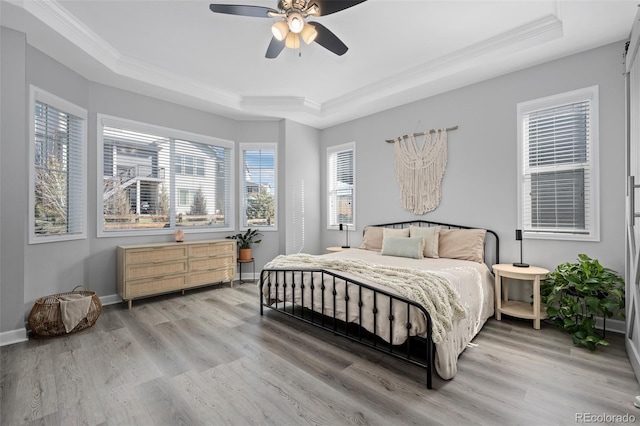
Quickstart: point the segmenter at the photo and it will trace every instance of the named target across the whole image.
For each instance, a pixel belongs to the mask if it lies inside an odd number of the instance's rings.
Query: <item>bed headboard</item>
[[[399,228],[406,228],[412,225],[417,226],[423,226],[427,227],[432,226],[438,226],[449,229],[485,229],[487,234],[486,233],[484,244],[484,256],[485,264],[491,268],[492,264],[499,264],[499,238],[496,232],[485,228],[436,222],[421,220],[411,220],[413,221],[408,221],[371,225],[376,227]]]

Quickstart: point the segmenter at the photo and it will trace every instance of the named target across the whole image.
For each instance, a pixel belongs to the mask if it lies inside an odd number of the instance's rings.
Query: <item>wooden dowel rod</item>
[[[437,129],[431,129],[430,131],[424,132],[413,133],[413,135],[404,135],[399,138],[403,138],[402,139],[406,138],[410,136],[418,136],[425,135],[429,133],[434,133],[438,131]],[[458,129],[458,125],[444,129],[447,131],[450,131]],[[389,139],[391,140],[386,140],[387,143],[394,143],[396,139]]]

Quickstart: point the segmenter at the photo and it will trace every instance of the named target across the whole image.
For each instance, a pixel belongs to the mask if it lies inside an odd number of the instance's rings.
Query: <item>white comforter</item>
[[[379,252],[357,249],[352,249],[330,254],[322,257],[333,257],[341,259],[354,259],[368,262],[377,265],[432,271],[445,278],[459,295],[459,302],[465,310],[464,318],[453,320],[451,330],[445,334],[440,342],[436,343],[435,368],[440,377],[447,379],[454,377],[457,371],[457,359],[485,322],[494,312],[493,278],[487,266],[476,262],[448,259],[413,259],[389,256],[382,256]],[[407,331],[403,321],[395,321],[394,328],[389,335],[389,324],[385,321],[378,321],[376,325],[376,334],[384,338],[391,335],[394,344],[402,343],[406,338]],[[364,316],[359,319],[357,309],[349,309],[347,312],[338,304],[335,314],[337,318],[356,323],[364,318],[363,327],[373,332],[373,324]],[[423,313],[416,309],[411,309],[412,335],[425,335],[426,323]],[[335,271],[341,275],[360,282],[365,282],[376,287],[381,287],[379,284],[368,282],[358,275],[343,271]],[[295,296],[295,303],[310,307],[311,299],[308,293],[302,301],[302,293],[299,289]],[[393,310],[394,315],[397,319],[406,317],[406,308],[395,304]],[[263,290],[267,299],[275,300],[275,289],[268,290],[265,286]],[[378,310],[389,310],[388,303],[383,300],[377,300]],[[386,292],[400,294],[398,290],[385,287]],[[332,306],[325,309],[325,315],[333,315]],[[321,298],[316,296],[314,303],[316,310]],[[340,299],[344,297],[344,289],[338,289]],[[315,293],[320,292],[318,283]],[[290,293],[286,298],[290,301]],[[277,298],[282,299],[281,293]],[[355,298],[351,298],[355,304]]]

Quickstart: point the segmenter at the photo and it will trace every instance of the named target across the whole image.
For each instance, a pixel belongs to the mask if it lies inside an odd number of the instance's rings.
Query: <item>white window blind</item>
[[[213,228],[227,229],[231,228],[232,144],[210,141],[195,141],[205,137],[180,137],[180,132],[139,123],[119,122],[115,119],[105,118],[101,131],[102,151],[102,193],[100,210],[102,214],[102,235],[126,231],[152,232],[167,228],[176,229],[209,230]]]
[[[31,186],[30,209],[32,215],[30,223],[30,243],[34,243],[86,238],[86,147],[86,111],[53,95],[32,87],[32,109],[34,121],[32,130],[30,188]]]
[[[597,92],[596,87],[519,105],[519,114],[522,128],[521,215],[522,227],[526,236],[572,239],[598,239],[597,213],[598,207],[596,154],[597,150],[597,116],[596,112]]]
[[[355,143],[351,143],[328,148],[327,154],[328,176],[328,228],[337,228],[340,224],[349,226],[352,230],[355,226]]]
[[[241,154],[241,191],[242,197],[241,204],[241,227],[248,228],[277,229],[277,176],[276,157],[277,153],[275,144],[240,144]]]

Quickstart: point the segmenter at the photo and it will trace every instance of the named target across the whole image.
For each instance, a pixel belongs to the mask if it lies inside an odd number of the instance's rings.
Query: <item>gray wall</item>
[[[357,218],[358,230],[353,233],[352,246],[359,245],[364,225],[403,220],[420,219],[490,228],[501,237],[501,262],[508,263],[519,260],[519,247],[513,237],[517,225],[517,158],[516,103],[594,85],[599,85],[600,111],[600,174],[601,242],[584,242],[529,240],[523,241],[524,261],[552,269],[561,262],[574,261],[581,252],[599,259],[607,266],[620,272],[624,271],[624,83],[621,64],[624,42],[620,42],[445,93],[327,129],[321,133],[321,150],[324,154],[327,147],[356,140]],[[437,209],[422,216],[417,216],[401,208],[398,185],[395,176],[393,146],[384,141],[400,135],[433,128],[450,127],[459,124],[459,129],[449,133],[448,162],[442,187],[442,200]],[[323,246],[340,245],[343,234],[325,231],[322,240]],[[322,166],[322,194],[326,189],[326,167]],[[322,222],[326,230],[326,201],[323,197]]]
[[[98,159],[96,114],[101,113],[152,124],[220,138],[237,142],[274,142],[279,144],[278,151],[284,153],[287,139],[280,121],[237,121],[89,81],[27,44],[24,34],[1,27],[1,75],[2,129],[0,190],[1,202],[0,281],[0,333],[24,329],[26,315],[36,298],[53,293],[68,291],[78,284],[84,284],[102,296],[115,301],[116,288],[115,275],[116,264],[115,249],[116,245],[172,241],[172,234],[150,236],[97,238],[97,204],[98,194],[96,168]],[[88,110],[88,186],[87,203],[88,237],[84,240],[28,245],[27,241],[28,171],[28,124],[32,116],[28,110],[29,88],[30,83]],[[286,202],[279,211],[279,232],[265,232],[262,243],[254,249],[256,271],[278,254],[284,252],[283,237],[288,213]],[[317,146],[318,136],[305,126],[293,125],[293,136],[303,141],[301,146]],[[298,180],[307,176],[295,177],[299,169],[287,170],[283,161],[279,165],[279,183]],[[210,232],[186,235],[189,240],[222,238],[233,233]],[[301,155],[300,149],[293,147],[291,155]],[[316,158],[310,172],[317,168],[319,163]],[[284,186],[278,190],[283,194],[288,190]],[[236,148],[236,170],[239,152]],[[317,211],[317,206],[312,205],[310,210]],[[236,229],[240,221],[236,216]],[[239,199],[236,195],[236,212]]]
[[[27,91],[25,78],[26,56],[26,42],[24,34],[0,28],[2,32],[0,39],[1,68],[0,77],[0,101],[2,105],[0,144],[1,155],[0,180],[2,202],[0,204],[2,211],[0,215],[0,264],[0,331],[13,330],[23,327],[24,284],[24,258],[27,235],[26,217],[27,213],[27,166],[26,159],[27,147],[25,143],[27,130],[25,114],[27,108],[25,92]]]
[[[502,237],[502,262],[517,261],[519,250],[512,233],[516,226],[516,103],[596,84],[600,87],[601,242],[583,243],[534,240],[524,241],[525,261],[551,268],[584,252],[614,269],[623,271],[624,147],[624,85],[621,66],[622,42],[442,94],[321,131],[289,121],[237,121],[91,82],[28,45],[24,34],[2,28],[0,60],[1,143],[0,148],[0,333],[23,329],[27,311],[39,296],[67,290],[82,282],[102,296],[115,295],[115,247],[120,244],[170,241],[171,235],[118,238],[97,238],[96,112],[240,142],[277,142],[279,155],[279,216],[277,232],[266,232],[263,242],[255,248],[256,271],[279,253],[302,251],[321,254],[326,246],[342,245],[344,234],[326,230],[326,147],[355,141],[357,154],[357,230],[351,233],[353,246],[359,245],[363,225],[418,218],[400,207],[393,158],[393,146],[383,141],[398,135],[435,127],[461,126],[449,135],[449,161],[444,179],[441,206],[422,218],[491,228]],[[28,165],[28,88],[31,83],[89,110],[88,137],[88,236],[87,240],[27,245]],[[189,234],[188,239],[224,238],[225,233]],[[304,181],[304,247],[301,238],[301,192]]]
[[[314,254],[323,253],[320,243],[320,220],[321,196],[318,192],[320,184],[320,169],[321,159],[319,149],[320,132],[316,129],[294,122],[287,120],[285,124],[286,148],[281,169],[286,170],[287,181],[280,187],[285,189],[286,210],[284,230],[286,234],[285,254],[302,252]]]

